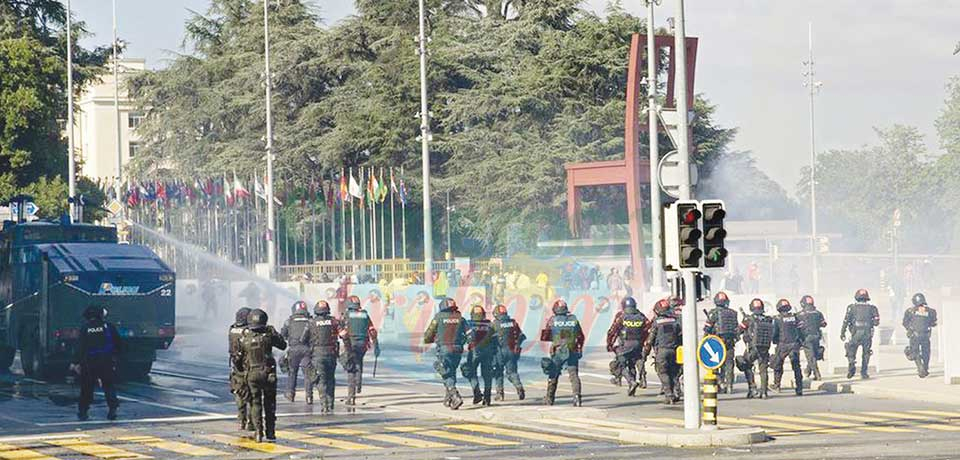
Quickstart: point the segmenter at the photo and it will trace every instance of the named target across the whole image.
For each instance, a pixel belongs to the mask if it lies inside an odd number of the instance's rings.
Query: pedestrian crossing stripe
[[[519,430],[515,429],[490,425],[486,425],[466,423],[445,425],[446,427],[463,431],[470,431],[502,436],[516,438],[532,440],[556,444],[565,444],[585,442],[585,440],[581,439],[536,432]]]
[[[0,459],[9,460],[57,460],[53,457],[47,456],[35,451],[8,444],[0,443]]]
[[[259,443],[252,439],[222,434],[209,434],[201,437],[217,442],[245,449],[258,451],[263,453],[278,454],[280,455],[307,452],[305,450],[296,448],[288,447],[268,442]]]
[[[319,433],[338,435],[357,436],[369,433],[366,431],[347,428],[320,428],[312,431]]]
[[[288,440],[324,447],[329,447],[344,450],[380,450],[378,446],[357,443],[339,439],[320,437],[284,430],[277,430],[276,434],[278,438]]]
[[[955,432],[960,431],[960,427],[951,425],[935,424],[924,424],[918,426],[920,427],[937,431]]]
[[[785,423],[767,420],[752,418],[739,418],[735,417],[719,416],[718,419],[721,424],[732,424],[757,426],[765,428],[776,428],[784,432],[802,432],[815,433],[838,434],[854,434],[854,431],[839,429],[825,428],[795,423]]]
[[[871,411],[873,412],[863,412],[866,414],[875,416],[884,417],[891,419],[904,420],[930,420],[936,418],[928,415],[921,415],[899,412]]]
[[[412,433],[418,435],[463,442],[488,446],[507,446],[518,445],[520,442],[503,440],[466,434],[456,433],[441,430],[431,429],[409,426],[388,426],[385,430],[406,433]]]
[[[371,434],[367,435],[363,435],[362,438],[386,443],[400,445],[408,447],[421,448],[445,448],[456,447],[450,444],[399,436],[388,434]]]
[[[148,459],[153,457],[147,456],[128,451],[111,446],[95,443],[82,439],[53,439],[44,441],[45,443],[61,447],[90,456],[105,459]]]
[[[835,428],[849,428],[866,431],[891,433],[904,432],[912,432],[912,430],[908,430],[888,427],[868,426],[852,423],[837,421],[825,421],[814,419],[807,417],[783,416],[779,415],[757,415],[756,418],[775,420],[805,424],[830,427]]]
[[[956,412],[941,411],[933,410],[913,410],[908,412],[913,413],[931,415],[943,417],[948,418],[960,418],[960,413]]]
[[[807,415],[828,418],[832,418],[853,421],[868,423],[885,423],[889,420],[882,418],[865,416],[861,415],[844,414],[828,412],[822,412],[818,413],[812,413]]]
[[[120,441],[122,441],[140,444],[153,448],[190,456],[227,456],[233,454],[205,447],[197,446],[181,442],[165,440],[154,436],[126,436],[117,438]]]

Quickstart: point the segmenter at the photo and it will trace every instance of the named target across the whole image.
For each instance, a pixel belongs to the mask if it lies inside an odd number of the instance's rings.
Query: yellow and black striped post
[[[717,377],[712,369],[707,369],[703,379],[702,402],[703,409],[702,414],[702,429],[708,430],[717,429],[718,403],[717,395],[718,391]]]

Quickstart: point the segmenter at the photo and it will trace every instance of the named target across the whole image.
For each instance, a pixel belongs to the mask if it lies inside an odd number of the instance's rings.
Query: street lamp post
[[[815,108],[814,103],[815,97],[823,83],[814,80],[815,73],[814,69],[813,46],[812,23],[808,23],[808,35],[809,53],[808,60],[803,62],[805,69],[803,75],[808,79],[802,84],[809,90],[809,121],[810,143],[810,175],[809,179],[811,216],[811,244],[812,286],[814,295],[819,292],[819,279],[818,242],[815,171],[817,157],[815,139]]]
[[[266,115],[266,144],[267,182],[266,187],[267,215],[267,250],[268,254],[267,261],[269,276],[272,280],[276,275],[276,246],[275,237],[276,229],[274,196],[273,145],[272,131],[271,90],[272,82],[270,69],[269,46],[268,4],[269,0],[263,0],[264,28],[265,71],[265,93]]]
[[[420,112],[421,123],[420,130],[422,153],[423,213],[424,278],[424,283],[432,283],[433,266],[432,241],[432,223],[430,193],[430,157],[429,144],[431,136],[427,97],[427,74],[426,70],[427,58],[427,43],[425,29],[425,0],[419,0],[419,33],[418,40],[419,44],[421,105]]]
[[[652,277],[651,291],[657,291],[662,289],[663,270],[660,262],[661,256],[661,227],[660,223],[662,218],[661,194],[658,171],[659,157],[658,126],[658,109],[656,100],[657,88],[658,50],[655,43],[654,10],[655,4],[659,4],[659,0],[646,0],[648,9],[647,24],[647,77],[649,144],[650,192],[650,201],[652,248],[653,262],[651,272]]]
[[[67,126],[68,148],[68,193],[69,215],[71,223],[76,219],[77,211],[77,206],[75,202],[76,190],[76,168],[74,154],[74,135],[73,137],[74,124],[73,111],[74,113],[73,92],[72,59],[72,31],[71,4],[70,0],[66,0],[67,56],[67,83],[68,103]]]
[[[114,185],[115,195],[119,200],[120,192],[120,182],[122,179],[122,150],[121,119],[119,103],[119,71],[118,48],[119,46],[117,34],[117,17],[116,0],[112,0],[113,26],[113,44],[112,48],[113,52],[114,107],[116,126],[116,150],[117,168],[116,181]]]

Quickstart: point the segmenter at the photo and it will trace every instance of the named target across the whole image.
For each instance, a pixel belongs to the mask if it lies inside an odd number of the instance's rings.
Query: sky
[[[699,37],[696,89],[718,106],[717,119],[720,125],[740,129],[732,149],[752,151],[760,168],[794,195],[801,167],[810,163],[809,98],[803,85],[803,63],[808,54],[808,23],[813,23],[816,77],[824,85],[815,100],[817,150],[850,149],[875,142],[874,128],[902,124],[919,127],[933,155],[939,151],[934,122],[943,107],[944,87],[951,76],[960,76],[960,56],[951,55],[960,36],[956,21],[960,16],[960,0],[723,0],[686,0],[686,34]],[[118,0],[119,36],[128,43],[127,56],[147,58],[148,67],[158,67],[181,50],[184,23],[192,11],[205,11],[209,0]],[[84,45],[108,44],[111,36],[111,8],[108,0],[72,0],[72,9],[96,36],[85,39]],[[327,25],[353,13],[353,0],[313,0]],[[656,11],[658,27],[676,14],[675,0],[662,0]],[[631,13],[646,16],[642,0],[621,0],[621,4]],[[586,7],[602,15],[609,0],[586,0]]]

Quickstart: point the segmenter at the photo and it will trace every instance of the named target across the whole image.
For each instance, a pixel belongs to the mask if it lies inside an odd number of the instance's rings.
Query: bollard
[[[702,429],[707,430],[717,430],[718,401],[717,397],[718,391],[718,384],[717,377],[712,369],[707,369],[704,376],[702,395],[702,404],[703,408],[702,415]]]

